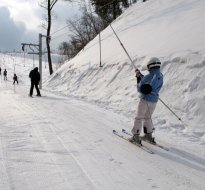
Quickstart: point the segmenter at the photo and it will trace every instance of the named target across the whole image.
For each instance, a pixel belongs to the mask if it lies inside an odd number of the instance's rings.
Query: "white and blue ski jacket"
[[[149,102],[156,103],[158,101],[159,97],[159,92],[163,84],[163,77],[162,73],[161,73],[159,68],[154,68],[149,71],[150,72],[149,74],[144,76],[142,74],[141,76],[141,80],[138,82],[137,87],[138,92],[142,93],[141,94],[140,98],[141,98]],[[141,88],[143,84],[150,84],[152,88],[152,89],[151,93],[147,94],[143,94],[141,91]]]

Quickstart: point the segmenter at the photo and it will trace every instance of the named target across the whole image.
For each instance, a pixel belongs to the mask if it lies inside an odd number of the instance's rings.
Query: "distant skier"
[[[18,78],[16,74],[14,73],[13,79],[13,83],[14,85],[16,81],[18,85]]]
[[[38,67],[34,68],[34,69],[30,71],[29,76],[31,80],[30,94],[29,94],[31,98],[33,94],[34,85],[35,87],[37,92],[37,96],[41,96],[41,95],[40,91],[38,87],[40,80],[40,73],[38,71]]]
[[[0,76],[1,74],[1,66],[0,68]]]
[[[137,68],[136,71],[137,85],[137,89],[140,94],[140,99],[138,104],[137,113],[136,118],[135,116],[134,126],[131,132],[132,132],[133,136],[130,140],[130,141],[134,141],[137,143],[141,144],[141,140],[145,140],[150,142],[154,144],[157,144],[152,136],[153,129],[151,117],[156,107],[158,99],[159,99],[159,94],[158,94],[163,84],[163,76],[160,70],[161,63],[159,59],[155,57],[153,57],[148,61],[147,65],[147,69],[150,73],[144,76],[141,73]],[[141,137],[140,135],[142,128],[143,125],[144,132],[144,136]]]
[[[3,74],[4,76],[4,80],[7,80],[7,70],[5,69]]]

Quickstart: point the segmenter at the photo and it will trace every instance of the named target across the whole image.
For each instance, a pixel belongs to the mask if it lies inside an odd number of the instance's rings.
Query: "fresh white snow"
[[[112,134],[113,129],[120,130],[124,128],[129,131],[132,129],[136,106],[139,99],[136,89],[136,80],[133,66],[120,45],[110,27],[106,28],[101,34],[102,40],[102,61],[103,67],[100,68],[98,36],[86,46],[76,57],[59,68],[50,78],[48,74],[48,68],[43,62],[43,84],[42,97],[28,98],[30,83],[28,75],[33,66],[38,66],[38,60],[26,59],[25,63],[23,55],[0,54],[0,64],[2,71],[6,68],[8,72],[8,81],[4,81],[1,74],[0,88],[0,190],[14,189],[21,190],[40,189],[77,190],[148,190],[152,189],[171,190],[205,190],[205,116],[205,50],[204,46],[205,38],[204,12],[205,0],[165,0],[150,0],[145,3],[137,3],[127,10],[112,25],[132,59],[136,67],[143,68],[148,58],[155,55],[162,60],[162,72],[164,76],[164,85],[159,97],[183,120],[180,121],[159,101],[153,117],[153,124],[156,129],[154,135],[159,143],[170,149],[169,152],[147,144],[156,154],[152,155],[117,137]],[[12,78],[14,71],[19,78],[19,85],[12,85]]]

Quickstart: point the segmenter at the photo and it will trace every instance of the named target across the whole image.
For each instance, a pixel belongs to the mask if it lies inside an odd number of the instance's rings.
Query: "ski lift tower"
[[[45,37],[50,39],[50,36],[42,35],[40,32],[39,35],[39,44],[25,43],[21,43],[23,52],[25,50],[25,46],[29,46],[29,47],[32,51],[33,52],[28,52],[28,54],[38,54],[39,56],[39,67],[40,77],[41,75],[40,79],[39,88],[42,89],[42,53],[43,55],[42,50],[42,37]],[[34,48],[38,51],[36,52],[34,52],[32,48],[32,47],[36,47]]]

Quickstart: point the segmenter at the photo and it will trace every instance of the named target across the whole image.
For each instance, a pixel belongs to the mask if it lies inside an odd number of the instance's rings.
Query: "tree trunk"
[[[48,0],[48,11],[47,9],[48,13],[48,23],[47,32],[46,43],[47,49],[48,61],[50,76],[53,72],[52,63],[51,55],[50,46],[50,38],[51,22],[51,4],[50,0]]]

